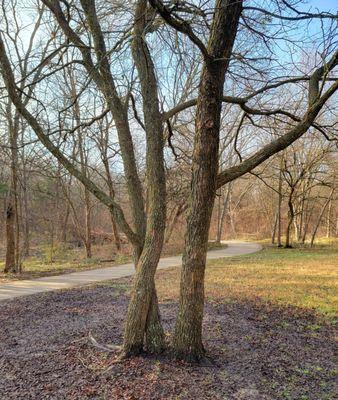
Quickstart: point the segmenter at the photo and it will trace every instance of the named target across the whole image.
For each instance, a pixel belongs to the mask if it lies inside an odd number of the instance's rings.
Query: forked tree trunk
[[[216,0],[212,26],[207,49],[211,59],[205,59],[201,76],[197,105],[196,128],[194,143],[190,205],[190,211],[188,216],[186,242],[181,277],[179,308],[174,335],[174,351],[177,358],[193,361],[199,361],[205,353],[202,341],[202,326],[204,303],[204,278],[209,227],[216,189],[216,181],[218,170],[219,137],[221,104],[221,99],[225,76],[238,26],[239,19],[242,9],[242,2],[235,0]]]
[[[145,244],[141,257],[137,265],[131,299],[128,307],[128,311],[126,321],[123,347],[124,355],[129,356],[136,355],[142,353],[145,348],[148,352],[157,353],[163,351],[165,345],[164,340],[164,332],[161,323],[154,278],[163,243],[164,229],[158,229],[159,236],[155,239],[157,244],[149,242]]]
[[[80,0],[88,26],[92,34],[93,43],[96,59],[94,63],[91,53],[91,49],[86,46],[80,37],[70,26],[59,2],[42,1],[51,10],[68,39],[76,46],[82,55],[83,65],[104,96],[114,120],[119,142],[130,203],[132,216],[135,232],[131,230],[124,217],[122,210],[116,205],[110,208],[129,240],[133,243],[136,261],[142,252],[146,235],[146,222],[144,202],[142,187],[137,168],[133,142],[129,124],[128,108],[124,100],[120,98],[112,74],[103,34],[97,14],[94,0]],[[47,139],[43,134],[41,127],[35,119],[29,117],[35,131],[39,133],[39,137],[47,147],[66,167],[76,177],[101,201],[105,204],[112,203],[102,191],[69,162]],[[155,136],[163,138],[163,132],[157,131]],[[9,64],[6,59],[2,59],[7,68]],[[15,92],[10,93],[15,97]],[[157,101],[153,96],[152,101]],[[29,112],[24,112],[27,117]],[[162,147],[161,152],[163,152],[163,142]]]
[[[135,14],[134,35],[132,45],[132,53],[139,76],[143,101],[143,106],[146,137],[146,162],[147,184],[147,218],[145,242],[140,258],[137,264],[136,274],[131,298],[128,309],[123,346],[125,355],[133,355],[142,352],[145,340],[146,349],[151,352],[161,352],[164,347],[164,332],[160,320],[154,277],[163,245],[165,229],[166,209],[166,187],[163,150],[164,144],[162,118],[159,107],[157,83],[153,62],[146,42],[144,38],[147,21],[147,0],[140,0],[136,6]]]

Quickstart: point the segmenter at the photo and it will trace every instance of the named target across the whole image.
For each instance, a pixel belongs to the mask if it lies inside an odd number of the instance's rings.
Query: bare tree
[[[178,31],[186,35],[201,51],[204,61],[197,101],[192,101],[173,111],[176,112],[197,103],[196,124],[192,170],[190,205],[186,241],[181,278],[179,312],[176,323],[174,339],[174,350],[177,357],[195,361],[200,359],[204,354],[202,339],[202,327],[204,296],[204,276],[209,226],[216,189],[250,171],[276,153],[286,148],[303,135],[313,123],[325,103],[338,88],[338,82],[333,83],[325,92],[320,91],[319,83],[338,64],[338,52],[329,61],[315,70],[309,79],[309,99],[307,112],[300,118],[292,118],[297,123],[280,137],[274,140],[237,165],[218,173],[218,156],[221,104],[222,100],[239,102],[246,113],[256,113],[247,104],[247,99],[230,99],[222,96],[223,85],[242,10],[242,2],[216,1],[209,39],[207,47],[195,34],[190,25],[175,15],[175,8],[170,9],[159,0],[150,0],[151,5],[155,7],[165,21]],[[265,113],[261,109],[258,113]]]
[[[192,360],[199,360],[204,354],[202,339],[202,325],[204,301],[204,277],[208,235],[216,190],[251,171],[304,135],[311,127],[330,140],[329,125],[319,123],[316,119],[338,87],[331,73],[338,61],[338,53],[333,53],[330,39],[322,54],[322,60],[308,72],[296,77],[283,77],[282,72],[264,52],[261,58],[249,50],[255,40],[265,44],[270,52],[274,40],[280,40],[277,28],[271,38],[257,31],[257,27],[266,29],[268,16],[272,26],[281,26],[284,22],[333,17],[329,15],[303,13],[286,6],[292,16],[254,7],[243,7],[242,1],[222,0],[191,8],[187,4],[163,3],[159,0],[138,0],[131,19],[128,5],[86,0],[70,4],[56,0],[43,0],[57,24],[57,32],[53,34],[55,49],[47,60],[42,60],[42,67],[47,69],[41,79],[48,79],[66,66],[59,63],[65,52],[72,54],[69,63],[75,64],[85,76],[68,107],[73,107],[83,94],[88,101],[95,92],[103,101],[103,112],[78,121],[75,127],[51,129],[57,125],[43,108],[47,105],[45,99],[35,101],[19,90],[14,71],[9,59],[10,52],[0,34],[0,69],[10,100],[44,146],[70,174],[77,178],[91,194],[109,209],[119,229],[134,247],[136,274],[127,316],[123,349],[125,355],[138,354],[145,348],[151,351],[161,351],[164,346],[164,335],[160,320],[154,278],[164,239],[166,220],[166,181],[164,147],[167,138],[172,155],[177,157],[174,134],[192,126],[190,110],[196,108],[192,161],[188,151],[178,151],[192,167],[186,240],[181,281],[180,302],[174,337],[174,351],[177,357]],[[86,173],[82,166],[89,161],[79,157],[80,165],[67,154],[67,137],[105,117],[108,113],[112,117],[118,140],[118,157],[122,159],[124,181],[128,191],[131,221],[109,183],[104,190],[101,181]],[[177,64],[182,65],[189,57],[197,51],[201,66],[194,70],[195,78],[188,80],[193,89],[182,95],[179,102],[166,102],[168,87],[162,86],[149,32],[156,33],[160,28],[169,34],[167,51],[180,60]],[[221,116],[223,104],[239,107],[243,113],[232,129],[225,129],[225,135],[231,131],[227,142],[239,159],[225,164],[219,162]],[[271,101],[270,94],[297,84],[308,94],[308,102],[289,110],[289,105],[276,94]],[[140,146],[146,157],[143,171],[138,164],[131,120],[145,133],[145,147]],[[117,30],[106,28],[107,18],[112,13],[123,16]],[[125,68],[120,61],[127,53],[124,48],[131,49],[131,66]],[[64,147],[55,144],[55,133],[64,138]],[[273,124],[278,125],[281,133],[277,137],[271,134]],[[110,167],[104,165],[102,169],[106,185]],[[252,143],[248,139],[240,150],[238,144],[248,134]],[[135,100],[134,92],[141,93],[142,99]],[[119,68],[112,62],[117,56]],[[163,104],[172,108],[162,111]],[[129,79],[123,79],[128,68]],[[198,90],[195,85],[198,76],[199,82]],[[33,101],[27,107],[26,99]],[[264,132],[261,137],[255,133]]]

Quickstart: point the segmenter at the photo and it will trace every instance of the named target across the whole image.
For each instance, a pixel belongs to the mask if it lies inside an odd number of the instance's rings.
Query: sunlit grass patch
[[[222,300],[227,301],[253,299],[257,298],[264,301],[270,301],[283,305],[291,305],[308,309],[314,309],[319,312],[332,317],[336,315],[338,307],[337,285],[338,271],[338,250],[335,246],[311,248],[279,249],[269,247],[256,254],[210,261],[206,270],[206,297],[210,300]],[[158,281],[158,291],[160,296],[164,301],[178,297],[179,277],[179,270],[170,270],[162,273]]]
[[[93,246],[93,254],[101,252],[100,256],[95,256],[91,258],[86,258],[84,248],[68,248],[57,243],[52,249],[50,245],[42,245],[35,248],[32,255],[22,260],[22,274],[3,274],[4,262],[0,262],[0,282],[4,282],[16,279],[27,279],[73,272],[90,269],[107,267],[113,265],[117,265],[130,262],[131,258],[129,255],[121,254],[113,254],[112,247],[107,245],[105,248]],[[109,262],[104,262],[107,257]]]

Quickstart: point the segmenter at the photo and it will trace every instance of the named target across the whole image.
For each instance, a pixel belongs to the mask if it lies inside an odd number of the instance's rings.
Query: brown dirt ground
[[[128,290],[131,280],[124,279],[100,285],[35,295],[0,303],[0,400],[7,400],[76,400],[96,399],[123,400],[191,399],[198,400],[335,400],[334,381],[334,325],[314,313],[293,307],[281,307],[255,300],[247,301],[207,301],[204,325],[204,338],[211,362],[197,366],[175,361],[165,354],[159,358],[149,356],[132,358],[122,363],[113,364],[118,355],[103,352],[92,345],[88,339],[90,330],[100,343],[121,344],[124,318],[128,300]],[[160,304],[163,322],[167,332],[172,331],[178,304],[167,302]]]

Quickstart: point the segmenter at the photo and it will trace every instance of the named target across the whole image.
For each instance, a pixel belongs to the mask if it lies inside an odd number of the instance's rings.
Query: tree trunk
[[[50,230],[50,249],[49,258],[48,262],[51,264],[55,263],[54,262],[54,252],[55,236],[54,231],[55,227],[54,226],[54,222],[53,220],[49,220]]]
[[[23,169],[24,170],[23,177],[23,197],[24,219],[24,224],[23,233],[24,231],[23,240],[23,254],[25,257],[29,256],[30,250],[30,236],[29,215],[28,196],[28,192],[27,188],[28,184],[27,179],[28,181],[27,175],[25,170],[26,168],[24,164]]]
[[[282,205],[283,195],[282,191],[283,187],[282,174],[282,168],[283,160],[281,159],[279,175],[278,186],[278,207],[277,211],[278,215],[277,238],[277,247],[282,247]]]
[[[105,169],[107,181],[110,196],[113,200],[115,197],[115,193],[114,186],[110,171],[108,157],[107,150],[108,152],[108,137],[106,136],[105,140],[104,147],[102,150],[102,159]],[[110,212],[111,218],[112,228],[113,232],[115,245],[118,252],[121,248],[121,245],[120,236],[117,228],[115,219],[113,214],[111,213]]]
[[[220,224],[221,218],[221,213],[222,215],[221,208],[221,202],[222,192],[222,188],[219,189],[219,193],[217,196],[217,220],[216,235],[215,242],[218,244],[220,244],[221,240],[221,231],[220,227],[221,223]]]
[[[84,187],[85,195],[85,231],[86,229],[85,238],[86,256],[89,260],[92,256],[92,251],[91,240],[92,242],[91,235],[91,204],[89,191],[85,188]]]
[[[212,60],[205,60],[201,77],[197,104],[196,127],[193,156],[190,207],[187,223],[187,231],[181,278],[179,308],[174,335],[174,351],[177,358],[193,361],[199,361],[204,355],[204,349],[202,341],[202,326],[204,303],[204,278],[209,228],[212,210],[215,197],[218,168],[219,137],[221,104],[221,98],[223,90],[224,80],[237,30],[239,18],[242,10],[242,2],[231,0],[216,0],[215,11],[208,46],[208,52]]]
[[[151,352],[161,352],[164,347],[164,332],[160,320],[154,277],[162,249],[164,240],[166,212],[166,187],[163,150],[164,144],[162,118],[159,107],[157,83],[153,62],[146,42],[144,38],[144,31],[147,23],[146,14],[147,4],[146,0],[140,0],[137,4],[135,12],[134,35],[132,45],[132,54],[140,79],[146,135],[146,163],[147,185],[147,218],[145,242],[141,256],[138,262],[132,295],[128,309],[123,346],[125,355],[139,354],[143,349],[145,339],[146,349]]]
[[[15,215],[15,256],[16,272],[21,273],[22,271],[22,264],[20,258],[20,219],[22,219],[22,215],[21,211],[19,214],[19,198],[17,193],[18,189],[18,182],[16,182],[15,189],[14,199]]]
[[[186,204],[180,204],[177,208],[171,222],[167,228],[166,232],[165,243],[168,243],[172,235],[174,228],[177,223],[180,216],[185,212],[187,208]]]
[[[6,213],[6,238],[7,242],[6,249],[6,255],[4,272],[19,272],[19,266],[20,262],[19,257],[19,226],[18,203],[18,144],[19,122],[20,118],[18,113],[16,110],[13,118],[11,103],[10,101],[7,106],[7,118],[9,130],[9,135],[11,150],[11,163],[10,167],[11,175],[11,182]]]
[[[227,189],[225,198],[223,202],[221,215],[220,216],[219,220],[217,233],[216,242],[220,243],[222,238],[224,223],[226,215],[229,211],[229,204],[231,189],[232,185],[230,182],[227,186]]]
[[[310,218],[308,210],[308,204],[307,204],[304,211],[303,222],[302,234],[301,243],[304,244],[305,244],[306,239],[308,231],[309,222]]]
[[[313,213],[315,202],[313,204],[310,210],[309,200],[307,200],[304,206],[303,226],[302,230],[302,234],[301,243],[304,244],[305,244],[311,220],[311,215],[312,217]]]
[[[294,217],[289,214],[289,219],[286,230],[285,248],[291,248],[291,229],[293,218]]]
[[[68,223],[70,212],[70,206],[68,201],[67,201],[65,214],[64,219],[62,224],[61,235],[61,241],[64,243],[66,243],[67,239],[67,231]]]
[[[232,198],[232,194],[230,192],[229,204],[228,213],[228,217],[231,229],[231,232],[232,238],[236,238],[237,234],[235,224],[234,218],[235,214],[236,206],[233,206],[231,196]]]
[[[74,44],[82,55],[83,64],[89,74],[102,92],[113,116],[119,141],[127,187],[131,205],[132,217],[135,231],[131,228],[126,219],[122,208],[71,162],[50,139],[39,122],[26,108],[27,103],[22,102],[16,88],[14,75],[5,48],[4,43],[0,34],[0,55],[1,73],[3,77],[10,97],[18,110],[35,132],[41,142],[71,174],[79,180],[96,198],[110,209],[120,228],[125,234],[136,249],[135,254],[140,255],[146,238],[146,222],[142,187],[137,168],[133,144],[128,117],[128,108],[124,100],[119,97],[112,75],[103,36],[96,12],[94,0],[81,0],[81,4],[86,16],[86,21],[92,34],[96,59],[94,63],[91,53],[91,48],[84,44],[80,37],[69,25],[59,2],[44,2],[53,13],[59,23],[61,28],[70,41]],[[164,173],[163,150],[163,129],[157,130],[158,126],[156,122],[149,138],[151,140],[155,132],[155,139],[150,146],[148,156],[156,158],[160,155],[160,167],[158,171]],[[148,219],[148,231],[157,230],[157,225],[151,223],[157,218],[153,216]],[[156,199],[155,203],[164,203],[160,206],[165,210],[165,195],[160,199]],[[157,175],[152,171],[148,176],[150,182]],[[158,186],[165,189],[165,180]],[[158,113],[162,124],[162,115],[158,109]],[[161,146],[155,145],[156,149],[151,148],[155,142]],[[162,216],[160,211],[157,216],[160,220]],[[148,125],[153,123],[148,118]],[[155,179],[153,187],[158,183]],[[153,214],[156,214],[156,207]]]
[[[324,204],[319,215],[316,223],[312,234],[310,243],[310,247],[313,247],[314,242],[319,226],[325,211],[332,198],[334,192],[334,188],[332,188],[330,193],[329,197]]]
[[[275,243],[276,232],[278,224],[278,210],[275,214],[275,216],[273,226],[271,232],[271,244],[274,245]]]
[[[110,213],[111,217],[112,228],[114,239],[114,241],[117,251],[120,251],[121,249],[121,241],[120,237],[115,220],[114,216],[111,214]]]
[[[293,196],[294,189],[293,186],[290,191],[289,197],[288,200],[288,222],[286,230],[286,235],[285,248],[291,248],[291,229],[294,218]]]
[[[293,221],[294,229],[294,238],[298,241],[299,241],[299,237],[300,231],[298,221],[299,216],[297,215],[298,211],[296,211],[296,215]]]
[[[7,206],[6,213],[6,255],[4,273],[12,272],[16,272],[16,266],[15,259],[16,261],[15,252],[15,220],[14,209],[10,198]]]
[[[304,220],[305,207],[306,197],[306,191],[304,187],[303,190],[301,201],[300,210],[299,223],[299,227],[297,233],[297,241],[300,242],[302,241],[303,234]]]
[[[86,256],[88,259],[92,257],[91,238],[91,207],[90,194],[86,186],[84,185],[85,215],[85,224],[84,243],[86,251]],[[82,174],[86,177],[88,177],[88,168],[87,163],[88,161],[85,146],[83,135],[83,130],[81,127],[78,131],[78,145],[80,160],[80,167]],[[71,88],[71,95],[74,100],[74,119],[76,122],[77,126],[81,126],[81,112],[79,103],[77,99],[76,86],[75,81],[75,77],[72,69],[68,69],[68,73],[70,78]]]
[[[332,204],[332,198],[331,198],[329,203],[327,215],[326,224],[326,237],[329,238],[331,237],[331,222]]]

